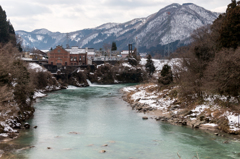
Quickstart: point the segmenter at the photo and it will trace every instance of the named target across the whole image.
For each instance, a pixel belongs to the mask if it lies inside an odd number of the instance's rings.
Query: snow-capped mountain
[[[115,41],[119,50],[126,49],[128,44],[131,43],[138,48],[140,52],[159,50],[163,49],[164,45],[171,43],[175,46],[185,45],[190,42],[190,36],[193,31],[194,30],[202,26],[210,24],[218,17],[219,13],[215,13],[207,10],[194,4],[190,3],[186,3],[182,5],[174,3],[145,18],[134,19],[130,21],[123,23],[110,23],[104,24],[95,28],[90,29],[86,29],[68,33],[68,39],[67,37],[67,33],[53,32],[49,31],[46,29],[38,29],[31,32],[21,31],[15,31],[22,37],[24,46],[35,47],[39,49],[48,49],[53,48],[57,45],[61,45],[65,47],[68,42],[70,46],[88,47],[97,49],[102,48],[104,43],[111,43]]]

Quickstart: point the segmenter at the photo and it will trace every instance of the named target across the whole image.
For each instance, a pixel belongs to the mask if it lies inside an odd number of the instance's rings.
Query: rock
[[[195,113],[192,111],[190,111],[188,112],[183,116],[185,116]]]
[[[188,117],[192,118],[196,118],[198,116],[194,115],[191,115]]]
[[[187,121],[182,121],[182,125],[185,125],[183,126],[187,125]]]
[[[47,147],[47,149],[51,149],[51,147]]]
[[[229,144],[230,142],[227,140],[222,143],[226,144]]]
[[[179,105],[172,105],[170,108],[170,110],[174,110],[180,107],[179,106]]]
[[[0,150],[0,155],[1,157],[4,153],[4,151],[2,150]]]
[[[21,123],[16,123],[14,128],[19,129],[21,129]]]
[[[211,120],[209,118],[205,118],[205,120],[207,123]]]
[[[106,150],[102,150],[99,152],[103,153],[106,153]]]
[[[147,120],[148,118],[149,117],[145,116],[141,118],[144,120]]]
[[[25,123],[24,126],[25,129],[29,129],[30,128],[30,124],[29,123]]]
[[[107,145],[109,144],[105,144],[101,146],[106,147],[109,146]]]
[[[91,147],[95,145],[93,144],[91,144],[86,146]]]
[[[169,119],[164,117],[160,120],[163,121],[167,121],[171,119]],[[172,120],[173,120],[173,119],[172,118]]]
[[[203,121],[205,117],[206,116],[200,116],[200,121]]]
[[[81,134],[78,132],[69,132],[69,134]]]
[[[175,105],[180,105],[182,103],[180,101],[176,100],[172,103]]]
[[[38,126],[34,126],[35,130]]]
[[[4,128],[1,124],[0,127],[0,133],[4,133]]]
[[[213,133],[217,136],[218,136],[218,133]]]
[[[17,136],[17,134],[13,132],[9,132],[11,133],[8,133],[8,137],[11,138],[13,138]]]

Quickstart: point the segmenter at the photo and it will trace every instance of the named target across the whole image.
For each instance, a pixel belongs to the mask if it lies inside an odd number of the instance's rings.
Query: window
[[[70,64],[73,65],[73,63]]]
[[[51,65],[53,65],[53,62],[51,62]]]
[[[81,55],[79,58],[80,62],[81,60]]]
[[[74,57],[74,61],[77,61],[77,57]]]
[[[65,66],[67,66],[67,62],[65,62]]]
[[[71,56],[70,61],[73,61],[73,57],[72,58]]]
[[[60,49],[58,49],[58,53],[60,53]]]
[[[73,64],[76,65],[76,63]]]

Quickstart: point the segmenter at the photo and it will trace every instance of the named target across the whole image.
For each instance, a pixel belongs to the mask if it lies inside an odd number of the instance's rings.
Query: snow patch
[[[36,70],[36,72],[47,72],[47,70],[41,66],[35,63],[29,63],[28,68],[34,70]]]

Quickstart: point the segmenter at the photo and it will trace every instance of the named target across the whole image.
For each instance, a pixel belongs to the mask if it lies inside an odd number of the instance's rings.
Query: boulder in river
[[[30,128],[30,124],[29,123],[25,123],[24,126],[25,129],[29,129]]]
[[[107,145],[109,144],[105,144],[101,146],[106,147],[109,146]]]
[[[147,120],[148,118],[149,117],[145,116],[141,118],[144,120]]]

